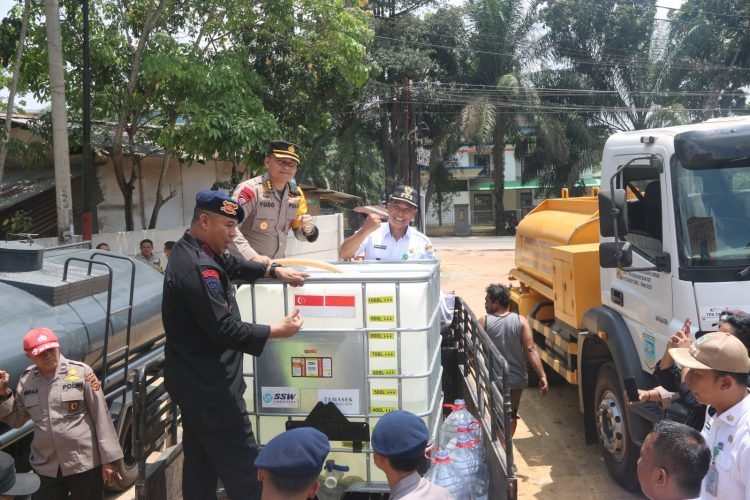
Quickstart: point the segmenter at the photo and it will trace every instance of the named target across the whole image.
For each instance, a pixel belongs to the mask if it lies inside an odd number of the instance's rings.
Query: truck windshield
[[[718,165],[702,169],[689,169],[682,166],[679,161],[673,158],[673,176],[676,194],[675,207],[676,211],[678,243],[681,265],[710,267],[715,266],[747,266],[750,262],[750,166]]]

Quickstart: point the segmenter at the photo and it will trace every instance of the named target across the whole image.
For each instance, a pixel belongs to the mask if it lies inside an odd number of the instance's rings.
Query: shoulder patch
[[[98,391],[100,387],[100,384],[96,376],[93,372],[89,372],[85,377],[85,379],[89,384],[91,387],[93,391]]]
[[[215,299],[218,295],[219,291],[221,287],[221,282],[220,275],[218,271],[214,269],[208,268],[201,271],[204,282],[212,295]]]
[[[241,189],[237,197],[237,199],[240,205],[243,205],[250,202],[255,199],[256,196],[254,190],[246,186]]]

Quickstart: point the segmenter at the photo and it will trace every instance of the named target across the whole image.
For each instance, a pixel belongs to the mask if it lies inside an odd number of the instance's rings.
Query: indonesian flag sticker
[[[354,318],[356,314],[355,300],[355,296],[329,295],[294,295],[294,306],[302,313],[303,317],[320,318]]]

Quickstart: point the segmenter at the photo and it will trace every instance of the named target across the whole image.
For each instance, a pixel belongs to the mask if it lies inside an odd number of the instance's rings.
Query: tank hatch
[[[94,269],[91,274],[86,273],[88,268],[69,266],[66,281],[62,281],[64,265],[46,261],[40,270],[21,272],[0,272],[0,281],[23,290],[53,306],[65,304],[106,291],[108,287],[108,273]]]
[[[0,241],[0,272],[20,272],[35,271],[43,268],[43,257],[44,251],[43,247],[32,242],[30,238],[25,241]]]

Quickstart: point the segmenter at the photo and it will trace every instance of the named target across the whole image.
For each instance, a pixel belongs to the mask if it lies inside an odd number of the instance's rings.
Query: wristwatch
[[[281,265],[275,262],[272,262],[269,268],[269,276],[274,279],[277,279],[276,268],[281,267],[283,267]]]

